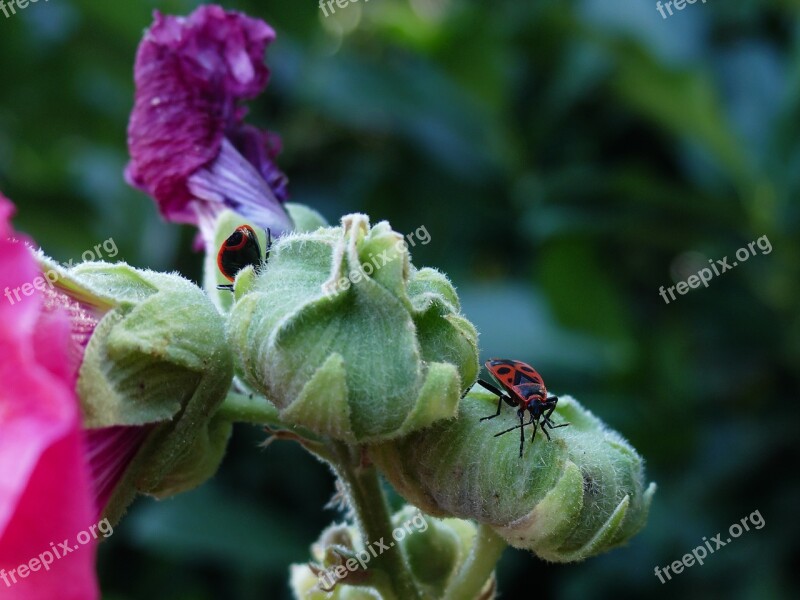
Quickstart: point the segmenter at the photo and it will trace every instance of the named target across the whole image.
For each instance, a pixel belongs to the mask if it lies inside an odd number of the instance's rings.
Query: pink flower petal
[[[40,322],[42,299],[37,293],[17,301],[4,297],[0,303],[0,342],[4,354],[0,369],[0,553],[0,598],[32,600],[93,600],[99,596],[94,573],[95,543],[93,539],[81,546],[77,537],[95,523],[96,517],[80,424],[78,402],[74,390],[74,375],[68,364],[70,326],[67,316],[49,316]],[[13,210],[11,203],[0,193],[0,288],[13,290],[40,275],[37,265],[22,239],[9,240],[14,234],[8,222]],[[41,560],[66,540],[72,551],[43,570]],[[42,322],[53,329],[44,348],[36,329]],[[25,566],[39,569],[25,574]]]
[[[153,429],[149,426],[143,426],[131,427],[120,426],[86,431],[88,452],[87,456],[94,484],[95,502],[99,514],[109,501],[117,485],[124,474],[127,467],[135,456],[147,436]]]

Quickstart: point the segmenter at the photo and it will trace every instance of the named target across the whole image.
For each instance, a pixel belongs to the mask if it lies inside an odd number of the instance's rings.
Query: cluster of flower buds
[[[455,288],[440,270],[414,267],[405,238],[384,221],[373,226],[365,214],[348,214],[334,227],[310,208],[287,202],[286,179],[274,162],[281,145],[275,135],[245,124],[243,102],[263,91],[269,75],[262,56],[275,34],[264,22],[207,5],[185,18],[157,15],[140,46],[135,66],[136,99],[127,134],[131,157],[126,179],[155,198],[166,219],[197,225],[206,249],[204,290],[178,275],[136,269],[123,263],[89,262],[66,269],[16,238],[10,226],[11,203],[0,194],[0,283],[9,298],[22,289],[19,305],[0,303],[0,339],[7,355],[0,369],[7,385],[0,404],[0,567],[14,564],[34,546],[102,516],[115,523],[138,493],[167,498],[211,478],[222,460],[232,428],[224,402],[244,391],[301,440],[314,443],[326,459],[339,451],[360,458],[378,490],[374,464],[411,505],[393,516],[393,525],[409,532],[394,540],[414,580],[412,588],[427,597],[459,597],[451,586],[466,569],[485,530],[492,538],[556,562],[578,561],[625,543],[644,526],[655,485],[646,486],[641,456],[623,439],[570,397],[562,397],[552,417],[571,423],[550,441],[540,438],[520,458],[515,436],[492,437],[493,429],[479,420],[495,410],[497,398],[473,386],[479,374],[478,333],[462,312]],[[378,555],[350,524],[329,527],[312,550],[313,562],[292,567],[292,586],[298,598],[395,598],[378,572],[367,576],[367,557]],[[98,597],[91,570],[92,552],[40,578],[35,597],[62,597],[59,590],[70,588],[83,600]],[[239,227],[250,233],[255,256],[234,273],[219,272],[217,249]],[[489,599],[494,593],[493,563],[471,583],[470,594]],[[510,412],[491,422],[499,427],[516,424]],[[331,569],[341,575],[322,582]]]
[[[392,540],[363,540],[357,528],[348,524],[334,524],[326,529],[311,549],[312,560],[308,563],[292,565],[290,583],[296,598],[306,600],[389,600],[392,596],[383,591],[383,574],[375,571],[371,563],[384,552],[401,552],[426,598],[441,598],[444,592],[466,562],[476,541],[477,529],[472,522],[451,518],[441,519],[424,515],[416,507],[406,506],[392,516]],[[491,575],[484,583],[481,597],[490,598],[496,583]]]

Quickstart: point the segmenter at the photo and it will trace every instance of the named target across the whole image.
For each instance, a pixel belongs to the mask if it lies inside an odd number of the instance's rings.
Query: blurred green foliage
[[[357,209],[407,232],[425,224],[433,241],[413,249],[415,264],[437,266],[449,272],[462,297],[466,314],[480,329],[482,354],[526,359],[540,369],[553,392],[573,395],[625,435],[648,460],[649,477],[659,484],[648,527],[628,547],[578,565],[547,565],[522,552],[507,550],[498,573],[504,597],[593,598],[797,598],[800,481],[797,477],[800,245],[800,36],[796,3],[781,0],[696,3],[664,20],[651,1],[569,0],[374,0],[350,5],[325,19],[314,2],[240,1],[224,4],[270,21],[279,34],[267,57],[274,74],[268,92],[251,105],[250,121],[283,135],[281,165],[291,177],[293,199],[314,206],[332,220]],[[161,222],[150,199],[124,186],[125,129],[133,95],[132,68],[136,46],[153,9],[186,14],[198,4],[189,0],[113,2],[50,0],[0,20],[0,187],[20,207],[17,223],[59,260],[75,259],[98,242],[113,236],[124,259],[138,267],[173,269],[198,280],[202,258],[190,251],[193,230]],[[257,450],[265,433],[240,426],[218,477],[203,488],[162,504],[141,499],[99,554],[105,598],[235,599],[286,598],[288,563],[307,559],[307,546],[337,513],[322,508],[334,491],[328,470],[288,442]],[[652,573],[757,509],[767,522],[664,585]],[[766,234],[774,248],[666,305],[657,292]]]

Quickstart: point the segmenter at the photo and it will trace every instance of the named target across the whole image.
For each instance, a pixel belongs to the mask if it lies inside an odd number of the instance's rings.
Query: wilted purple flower
[[[128,182],[155,197],[163,216],[169,220],[199,225],[206,241],[212,239],[215,217],[227,207],[265,228],[278,232],[291,228],[291,221],[281,205],[287,198],[286,178],[273,162],[281,147],[278,136],[242,123],[247,110],[240,101],[255,98],[267,84],[269,72],[263,61],[264,51],[276,34],[265,22],[213,5],[204,5],[187,17],[165,16],[155,11],[154,22],[139,45],[135,67],[136,97],[128,128],[128,143],[131,159],[125,173]]]

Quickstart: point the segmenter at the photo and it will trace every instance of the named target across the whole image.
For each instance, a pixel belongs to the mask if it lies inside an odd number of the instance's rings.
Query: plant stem
[[[489,579],[507,543],[487,525],[481,524],[478,529],[473,547],[466,561],[448,586],[441,600],[473,600],[477,597]]]
[[[234,392],[230,392],[218,410],[217,415],[231,422],[239,422],[280,427],[285,427],[281,421],[278,409],[264,398],[257,395],[247,395]]]
[[[377,471],[374,467],[361,465],[360,447],[351,447],[338,442],[333,442],[335,455],[337,464],[333,465],[347,492],[350,505],[357,519],[366,550],[372,543],[374,548],[380,548],[379,542],[391,547],[374,557],[370,567],[382,571],[391,583],[393,595],[403,600],[414,600],[422,598],[401,548],[392,537],[393,528],[390,517],[388,504],[382,489]]]
[[[300,427],[292,427],[286,424],[281,420],[279,410],[261,396],[230,392],[218,410],[215,416],[225,419],[233,423],[238,422],[266,426],[272,434],[265,444],[277,439],[292,440],[299,443],[309,451],[325,461],[332,462],[333,457],[329,448],[313,433]]]

